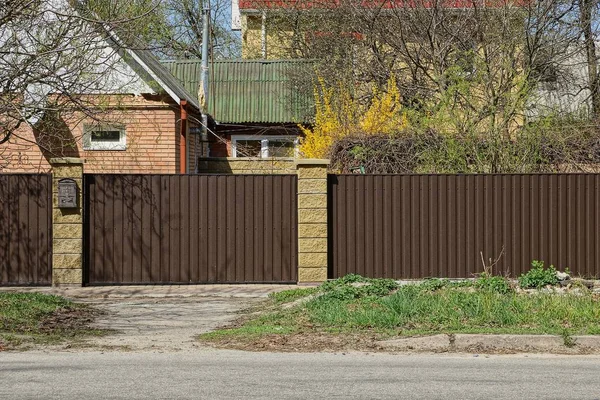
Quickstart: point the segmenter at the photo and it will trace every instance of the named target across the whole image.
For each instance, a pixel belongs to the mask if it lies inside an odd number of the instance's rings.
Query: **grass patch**
[[[392,295],[386,297],[356,301],[324,301],[318,298],[307,303],[306,307],[312,323],[323,327],[342,326],[360,330],[368,328],[397,329],[399,333],[408,335],[418,333],[505,333],[564,334],[565,328],[571,334],[600,334],[600,303],[597,297],[586,295],[519,294],[512,292],[502,294],[488,290],[464,290],[452,288],[444,288],[434,291],[423,290],[418,286],[405,286]]]
[[[211,342],[215,343],[243,339],[244,342],[252,341],[266,335],[278,335],[294,333],[300,330],[301,319],[297,314],[303,311],[299,308],[294,308],[290,309],[279,309],[275,311],[267,312],[261,314],[255,317],[244,319],[233,326],[228,328],[213,331],[199,335],[199,339],[203,341]],[[277,300],[271,299],[275,302]]]
[[[201,339],[217,343],[256,342],[265,337],[280,335],[343,334],[377,336],[381,338],[402,335],[421,335],[445,333],[552,334],[563,336],[567,344],[572,335],[585,334],[600,334],[600,296],[589,292],[575,294],[519,293],[503,278],[484,275],[474,281],[455,282],[441,279],[427,280],[420,284],[400,286],[391,280],[370,279],[352,275],[322,284],[319,288],[308,289],[296,289],[271,295],[272,304],[263,313],[245,320],[233,327],[202,335]],[[281,304],[309,295],[314,295],[305,302],[286,307]]]
[[[263,335],[270,334],[288,334],[297,331],[293,327],[285,326],[254,324],[249,324],[241,327],[211,332],[201,335],[201,338],[207,341],[219,341],[237,337],[242,336],[247,339],[255,339]]]
[[[286,290],[278,292],[270,293],[269,296],[275,303],[279,304],[292,302],[301,298],[317,293],[318,288],[298,288]]]
[[[40,323],[44,318],[49,316],[58,309],[72,307],[73,303],[68,300],[58,296],[33,293],[0,293],[0,328],[2,331],[21,332],[30,332],[37,331]]]
[[[0,293],[0,347],[10,348],[30,344],[56,344],[68,339],[74,339],[82,336],[93,335],[101,335],[106,332],[100,330],[90,329],[89,325],[97,315],[97,311],[85,305],[74,303],[64,298],[58,296],[35,293]]]

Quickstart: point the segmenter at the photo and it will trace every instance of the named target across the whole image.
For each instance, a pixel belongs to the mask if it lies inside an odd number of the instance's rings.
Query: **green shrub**
[[[532,269],[526,273],[521,275],[518,279],[520,287],[524,289],[531,288],[541,288],[548,285],[554,285],[558,284],[558,279],[556,275],[556,270],[553,265],[547,268],[544,267],[544,262],[535,260],[532,263]]]
[[[483,291],[487,291],[502,294],[507,294],[513,290],[510,284],[507,279],[501,276],[495,276],[484,272],[478,278],[474,283],[474,287],[478,289]]]

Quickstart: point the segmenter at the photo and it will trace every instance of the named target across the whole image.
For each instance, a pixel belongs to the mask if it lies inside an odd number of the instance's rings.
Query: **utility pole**
[[[199,94],[199,98],[202,109],[202,127],[201,132],[202,150],[203,156],[208,156],[208,115],[209,93],[209,73],[209,50],[208,52],[210,38],[209,40],[210,7],[204,7],[202,11],[203,37],[202,37],[201,72]]]
[[[266,22],[267,16],[266,11],[263,11],[261,21],[261,55],[263,59],[267,59],[267,31]]]

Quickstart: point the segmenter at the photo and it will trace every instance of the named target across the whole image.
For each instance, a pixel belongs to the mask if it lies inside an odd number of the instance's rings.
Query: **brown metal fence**
[[[161,283],[231,283],[254,282],[297,282],[297,224],[296,175],[85,175],[85,240],[86,282],[92,284]]]
[[[51,285],[51,223],[52,213],[51,190],[52,184],[51,175],[43,174],[8,174],[0,176],[0,285]]]
[[[482,255],[486,261],[500,257],[493,273],[507,273],[514,277],[530,269],[531,260],[542,260],[561,269],[568,267],[574,274],[600,277],[600,174],[533,174],[529,175],[329,175],[329,195],[330,279],[353,273],[373,277],[402,278],[444,277],[455,278],[470,277],[482,270]]]

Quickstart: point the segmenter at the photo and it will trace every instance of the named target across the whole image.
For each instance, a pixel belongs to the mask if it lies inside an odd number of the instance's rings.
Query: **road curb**
[[[546,353],[569,354],[600,354],[600,336],[523,335],[512,335],[504,334],[500,335],[486,334],[439,334],[437,335],[401,338],[377,342],[383,349],[393,351],[426,352],[466,352],[489,353]]]

